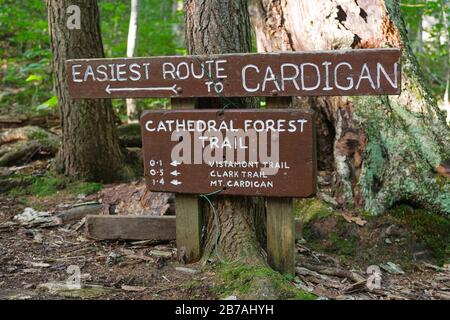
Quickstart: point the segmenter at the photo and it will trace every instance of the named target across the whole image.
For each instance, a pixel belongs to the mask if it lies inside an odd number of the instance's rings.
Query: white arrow
[[[176,186],[180,185],[183,183],[177,180],[172,180],[171,183],[172,184]]]
[[[144,91],[171,91],[175,93],[175,94],[179,93],[176,91],[177,86],[176,84],[171,87],[157,87],[137,88],[111,88],[110,84],[106,87],[105,91],[109,94],[113,92],[125,92]]]
[[[175,170],[170,173],[170,174],[176,177],[177,176],[181,174],[176,170]]]
[[[172,164],[170,165],[176,167],[180,164],[182,164],[176,160],[175,160],[169,164]]]

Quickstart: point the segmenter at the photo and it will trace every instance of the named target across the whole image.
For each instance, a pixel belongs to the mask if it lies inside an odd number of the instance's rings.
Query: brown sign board
[[[204,56],[177,56],[119,59],[84,59],[67,61],[67,79],[71,98],[131,98],[162,97],[181,98],[185,97],[278,96],[342,96],[365,95],[398,95],[401,91],[401,53],[399,49],[365,49],[363,50],[344,50],[309,52],[272,53],[260,54],[231,54]]]
[[[152,191],[194,194],[205,194],[216,193],[232,195],[284,197],[306,197],[314,195],[316,191],[316,165],[314,125],[313,113],[303,111],[282,109],[283,110],[191,110],[169,111],[148,111],[142,116],[141,121],[145,175],[148,189]]]

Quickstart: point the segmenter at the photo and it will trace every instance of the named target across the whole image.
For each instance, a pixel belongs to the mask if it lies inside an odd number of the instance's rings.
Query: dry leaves
[[[367,221],[356,215],[353,215],[349,213],[342,213],[342,217],[348,222],[350,223],[354,223],[361,227],[364,226],[367,222]]]

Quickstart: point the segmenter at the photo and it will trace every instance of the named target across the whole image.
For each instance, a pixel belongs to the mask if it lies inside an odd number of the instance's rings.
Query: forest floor
[[[78,182],[52,174],[49,170],[52,159],[44,152],[21,166],[0,167],[0,299],[197,299],[246,298],[249,289],[246,283],[256,274],[243,270],[230,272],[213,262],[184,265],[178,261],[175,242],[135,241],[100,241],[87,238],[85,234],[85,218],[64,224],[52,219],[73,206],[96,203],[103,205],[100,214],[146,214],[159,215],[175,214],[170,195],[147,193],[142,181],[108,185]],[[305,294],[297,296],[309,299],[450,299],[450,220],[446,217],[437,216],[404,204],[379,217],[372,217],[363,212],[339,212],[316,198],[296,202],[297,217],[302,221],[301,235],[296,244],[296,276],[286,276],[285,281]],[[67,288],[68,281],[73,280],[79,269],[81,288]]]

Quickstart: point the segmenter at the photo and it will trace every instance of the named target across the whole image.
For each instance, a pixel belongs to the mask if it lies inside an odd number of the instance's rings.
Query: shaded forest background
[[[44,0],[0,0],[0,116],[9,116],[56,115],[57,100],[50,65],[51,57],[48,30],[47,12]],[[400,2],[410,39],[410,44],[418,59],[427,83],[442,108],[446,107],[445,96],[448,85],[449,63],[449,25],[450,7],[445,0],[405,0]],[[186,55],[183,26],[184,22],[183,1],[177,0],[140,0],[139,25],[136,56],[175,55]],[[105,55],[110,58],[126,56],[127,39],[130,14],[130,1],[116,0],[100,0],[101,24]],[[167,108],[169,101],[164,99],[139,99],[139,109],[152,108]],[[113,105],[118,116],[122,121],[126,121],[126,100],[114,100]],[[253,51],[257,52],[254,44]]]
[[[0,115],[19,116],[31,116],[37,114],[57,114],[57,100],[51,70],[51,59],[50,40],[48,30],[47,9],[44,0],[0,0]],[[164,0],[140,0],[139,29],[138,34],[136,56],[175,55],[185,54],[184,41],[182,1]],[[126,56],[128,31],[130,15],[130,1],[116,0],[101,0],[99,4],[101,15],[101,25],[105,54],[109,58]],[[161,99],[139,100],[140,108],[161,108],[166,106],[168,100]],[[113,104],[118,116],[126,120],[126,107],[125,100],[116,100]]]

